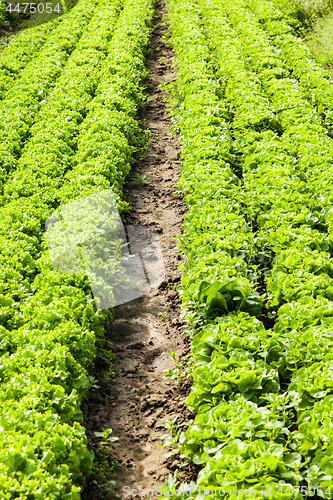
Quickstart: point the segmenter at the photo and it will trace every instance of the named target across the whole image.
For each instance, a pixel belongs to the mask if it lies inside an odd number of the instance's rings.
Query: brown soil
[[[174,456],[164,458],[168,448],[158,446],[163,442],[159,438],[167,433],[166,429],[157,426],[179,415],[177,424],[184,423],[193,417],[183,403],[190,390],[191,380],[183,378],[177,386],[172,379],[165,378],[164,370],[175,367],[168,351],[173,351],[182,356],[189,354],[189,339],[183,335],[179,317],[181,309],[179,296],[175,289],[180,280],[179,262],[182,257],[177,255],[175,236],[180,233],[183,215],[186,211],[181,199],[173,194],[175,183],[179,178],[180,155],[178,145],[170,134],[167,105],[163,100],[167,95],[157,88],[159,84],[176,77],[168,62],[173,54],[161,37],[165,34],[166,26],[162,19],[163,10],[161,5],[157,5],[154,31],[152,35],[152,49],[145,60],[152,77],[147,83],[147,93],[150,98],[138,117],[154,135],[145,157],[137,161],[128,177],[124,192],[124,198],[133,208],[123,216],[124,224],[150,226],[158,230],[163,254],[166,277],[158,288],[146,295],[115,308],[115,317],[106,332],[107,343],[105,349],[111,349],[117,356],[113,369],[117,375],[105,384],[104,375],[108,370],[108,366],[102,356],[97,356],[92,374],[98,381],[99,389],[92,389],[89,397],[83,402],[84,424],[91,448],[97,453],[100,440],[93,432],[110,428],[118,441],[109,445],[106,455],[108,466],[112,465],[112,460],[117,460],[121,466],[115,468],[116,494],[123,498],[123,487],[138,488],[151,488],[157,485],[164,485],[164,479],[180,467],[180,460]],[[101,486],[113,477],[107,474],[104,478],[96,472],[88,479],[82,496],[83,500],[115,498],[115,494],[106,494]],[[196,477],[196,466],[189,465],[181,470],[178,477],[183,483]],[[135,184],[136,173],[147,176],[146,183],[140,189]],[[99,467],[103,460],[100,456],[96,461]]]

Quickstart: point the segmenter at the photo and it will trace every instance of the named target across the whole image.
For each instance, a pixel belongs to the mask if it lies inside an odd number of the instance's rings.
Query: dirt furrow
[[[147,153],[137,161],[128,177],[124,191],[124,198],[133,209],[122,215],[124,225],[139,225],[152,227],[158,230],[164,261],[165,279],[158,288],[146,295],[115,308],[115,318],[107,328],[106,337],[109,342],[104,349],[111,349],[117,356],[113,368],[115,375],[107,377],[108,367],[104,353],[99,352],[92,375],[98,380],[99,389],[92,389],[89,398],[83,402],[84,423],[92,449],[97,452],[100,439],[95,436],[94,432],[112,428],[112,436],[119,438],[105,455],[110,466],[115,459],[121,465],[115,469],[116,492],[122,499],[124,485],[133,488],[151,488],[158,484],[164,484],[164,479],[180,465],[176,458],[164,459],[167,449],[159,446],[162,442],[159,438],[167,432],[158,425],[179,415],[177,423],[188,421],[192,416],[182,404],[190,389],[190,380],[184,380],[178,385],[164,376],[164,370],[175,367],[168,350],[184,356],[189,352],[189,341],[182,333],[180,314],[180,301],[176,288],[180,280],[179,261],[181,257],[177,255],[174,237],[180,232],[183,215],[186,211],[182,201],[173,194],[175,184],[179,177],[180,158],[178,145],[170,134],[167,105],[163,100],[166,96],[158,87],[160,83],[176,78],[169,64],[172,52],[162,39],[166,29],[163,19],[163,8],[161,4],[156,7],[155,27],[152,36],[152,49],[147,56],[146,63],[152,78],[146,82],[149,100],[138,116],[154,134]],[[114,498],[112,494],[106,494],[102,485],[111,477],[95,470],[94,475],[89,478],[82,496],[83,500]],[[183,477],[188,478],[193,472],[190,465]],[[139,187],[138,175],[145,180],[144,186]],[[103,462],[102,456],[96,464]]]

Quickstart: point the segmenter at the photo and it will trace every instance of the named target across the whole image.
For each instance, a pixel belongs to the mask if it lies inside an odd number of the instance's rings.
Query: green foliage
[[[146,183],[147,177],[146,175],[142,175],[142,176],[138,173],[136,173],[135,179],[135,183],[137,187],[141,187]]]
[[[132,161],[132,152],[144,142],[134,116],[143,99],[141,81],[146,75],[143,59],[151,28],[152,9],[150,0],[127,1],[81,0],[71,12],[52,22],[49,27],[39,27],[20,35],[11,42],[0,58],[0,69],[5,77],[1,82],[0,168],[1,183],[0,234],[2,252],[0,259],[0,381],[1,421],[0,498],[13,498],[79,500],[83,478],[92,471],[93,453],[88,451],[80,407],[81,401],[95,381],[87,374],[98,348],[103,346],[104,326],[113,316],[113,310],[97,311],[87,276],[79,274],[62,274],[52,268],[44,234],[45,221],[59,205],[105,188],[113,187],[120,209],[127,206],[121,200],[122,186]],[[112,376],[112,356],[108,354]],[[109,490],[114,486],[111,482],[104,487]],[[103,441],[113,440],[108,434]]]
[[[332,42],[333,36],[333,15],[332,10],[333,6],[331,4],[329,13],[325,16],[314,21],[312,29],[308,35],[308,43],[312,51],[324,64],[332,66],[333,62],[333,46]]]
[[[6,23],[6,10],[7,4],[5,0],[1,0],[0,3],[0,27],[4,26]]]
[[[178,385],[181,378],[185,378],[191,375],[193,370],[194,364],[194,358],[190,355],[183,356],[180,360],[177,360],[175,352],[168,351],[173,360],[175,367],[174,369],[163,370],[167,378],[171,378],[175,380],[175,385]]]
[[[312,21],[317,18],[327,16],[332,10],[333,5],[332,0],[295,0],[295,3],[300,14],[306,19]],[[282,1],[285,2],[285,0]]]
[[[111,432],[112,434],[112,429],[104,429],[103,432],[94,432],[95,436],[103,438],[103,439],[100,444],[100,446],[104,446],[108,445],[109,442],[114,442],[119,440],[119,438],[117,437],[110,436]]]
[[[254,316],[260,314],[261,308],[261,300],[259,294],[251,291],[251,287],[239,283],[234,279],[224,281],[214,281],[211,283],[206,281],[202,281],[199,286],[199,292],[198,301],[204,308],[204,313],[206,318],[209,319],[225,314],[232,311],[244,311]]]
[[[189,208],[179,240],[179,248],[185,255],[180,293],[192,336],[192,349],[195,365],[191,374],[195,382],[185,404],[197,415],[189,429],[178,437],[179,452],[203,467],[198,476],[199,487],[220,487],[229,493],[232,487],[256,489],[259,498],[278,498],[278,485],[288,486],[286,498],[302,498],[297,488],[315,483],[323,498],[331,498],[326,489],[330,477],[330,461],[325,459],[329,454],[333,435],[328,423],[331,398],[332,336],[331,330],[332,302],[332,167],[332,143],[326,131],[332,127],[332,83],[330,77],[295,33],[299,27],[296,9],[283,0],[168,0],[168,9],[171,21],[171,40],[177,55],[178,77],[170,87],[173,107],[172,121],[182,140],[183,167],[179,187]],[[268,318],[275,318],[274,326],[265,329]],[[272,484],[272,492],[263,493],[262,486]],[[316,424],[310,415],[313,409],[318,420]]]

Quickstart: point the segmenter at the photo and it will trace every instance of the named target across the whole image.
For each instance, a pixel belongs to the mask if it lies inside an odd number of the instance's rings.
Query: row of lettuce
[[[333,85],[327,72],[319,66],[294,32],[287,16],[269,0],[169,0],[167,4],[171,27],[171,40],[177,56],[178,76],[173,88],[173,121],[181,139],[184,162],[179,186],[190,209],[178,244],[188,258],[183,267],[181,293],[186,316],[193,331],[192,349],[196,364],[193,374],[194,384],[186,403],[197,417],[180,439],[183,455],[203,467],[198,476],[198,487],[220,491],[205,497],[228,496],[242,498],[253,487],[256,499],[301,498],[306,495],[333,498],[333,436],[331,423],[333,415],[333,344],[332,323],[333,301],[332,230],[333,201],[331,189],[333,177],[333,152],[328,130],[331,126]],[[267,315],[275,325],[269,329]]]
[[[1,85],[8,79],[14,80],[20,70],[22,70],[29,61],[38,56],[39,52],[47,39],[47,34],[51,32],[59,23],[66,21],[66,17],[59,17],[49,22],[42,24],[29,30],[23,30],[4,39],[3,43],[6,48],[1,54],[0,63]],[[0,24],[6,21],[6,10],[9,4],[5,0],[0,1]],[[2,92],[4,88],[2,85]]]
[[[91,469],[93,457],[87,448],[87,440],[81,422],[80,402],[92,384],[86,372],[93,359],[98,342],[102,342],[105,321],[112,316],[112,311],[96,311],[87,277],[80,274],[62,274],[52,268],[45,239],[45,220],[60,206],[78,198],[112,188],[120,209],[125,208],[125,203],[121,201],[123,182],[130,168],[133,150],[143,142],[135,117],[136,111],[143,99],[141,80],[147,76],[143,61],[153,12],[151,0],[81,0],[71,12],[52,22],[49,27],[41,26],[18,37],[3,54],[1,71],[9,77],[2,82],[1,119],[1,161],[0,236],[1,240],[0,373],[0,497],[4,498],[79,500],[82,480]],[[29,41],[25,50],[21,44],[22,40]],[[33,47],[39,47],[38,55],[34,53]]]
[[[0,27],[4,25],[6,21],[6,2],[3,0],[1,0],[0,3]]]

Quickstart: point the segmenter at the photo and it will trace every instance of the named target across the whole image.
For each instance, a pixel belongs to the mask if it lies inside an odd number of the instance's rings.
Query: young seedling
[[[137,187],[142,187],[145,183],[147,179],[147,176],[145,175],[140,176],[140,174],[138,173],[136,173],[135,178],[135,183]]]
[[[184,356],[179,362],[176,357],[176,352],[167,351],[172,358],[175,365],[175,369],[170,369],[164,370],[165,377],[170,378],[175,380],[175,385],[179,384],[181,378],[185,378],[191,376],[194,369],[195,363],[194,357],[190,355]]]
[[[100,387],[101,386],[97,385],[98,381],[95,377],[91,376],[89,376],[89,379],[92,385],[90,386],[96,389],[99,389]]]
[[[104,380],[104,384],[106,385],[112,377],[113,378],[114,378],[116,374],[113,370],[112,365],[110,366],[109,367],[109,371],[105,371],[103,376]]]
[[[184,433],[181,428],[186,427],[192,423],[192,420],[187,422],[182,423],[177,425],[176,422],[179,416],[178,414],[174,419],[166,421],[164,424],[161,424],[156,427],[162,427],[166,429],[168,433],[158,439],[164,441],[164,444],[158,445],[164,447],[169,447],[172,449],[164,456],[167,457],[174,455],[179,455],[179,458],[185,459],[185,462],[180,466],[187,465],[186,456],[182,452],[182,444],[184,436]]]
[[[94,432],[95,436],[103,438],[104,439],[100,442],[100,446],[106,446],[109,442],[113,442],[118,441],[119,438],[115,437],[111,437],[110,434],[112,433],[112,429],[104,429],[103,432]]]
[[[161,318],[161,319],[165,320],[167,312],[165,311],[161,312],[158,313]]]

